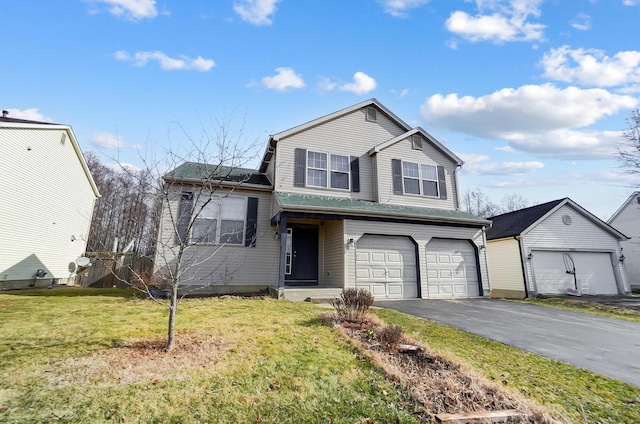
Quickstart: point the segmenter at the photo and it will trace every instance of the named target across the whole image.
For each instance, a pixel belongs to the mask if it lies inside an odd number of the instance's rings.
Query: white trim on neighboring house
[[[371,156],[372,156],[389,147],[401,141],[408,139],[415,134],[420,134],[435,146],[439,150],[453,161],[459,166],[462,166],[464,163],[461,159],[443,145],[436,139],[420,127],[416,127],[402,134],[376,146],[367,152]]]
[[[75,152],[80,162],[86,177],[90,184],[96,198],[101,197],[96,184],[90,172],[74,133],[71,127],[67,125],[42,123],[10,122],[6,122],[0,121],[0,128],[23,129],[54,130],[64,130],[71,141]]]
[[[568,205],[574,209],[595,224],[621,241],[630,239],[610,225],[600,219],[568,198],[565,199],[521,232],[519,236],[523,237],[524,236],[538,225],[565,205]]]
[[[610,224],[627,206],[633,201],[636,196],[640,195],[640,191],[634,191],[629,197],[616,211],[607,221],[608,224]]]

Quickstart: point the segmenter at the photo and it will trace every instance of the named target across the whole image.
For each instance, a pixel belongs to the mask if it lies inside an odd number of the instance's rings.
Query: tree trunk
[[[169,308],[170,310],[168,323],[167,350],[169,351],[173,350],[175,343],[175,321],[178,302],[178,289],[176,285],[172,285],[171,290],[171,296]]]

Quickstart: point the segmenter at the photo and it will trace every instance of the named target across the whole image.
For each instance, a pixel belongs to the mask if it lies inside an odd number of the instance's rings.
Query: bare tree
[[[640,109],[632,110],[630,117],[627,118],[628,129],[624,132],[616,156],[622,169],[628,174],[632,176],[640,175]]]
[[[525,208],[529,206],[529,201],[520,195],[514,193],[509,195],[504,196],[501,202],[500,207],[500,213],[506,213],[514,211]]]
[[[475,188],[474,190],[469,189],[463,194],[462,203],[464,211],[482,218],[487,218],[501,213],[500,211],[500,207],[491,201],[489,197],[479,188]]]
[[[462,198],[462,203],[464,211],[483,218],[487,218],[525,208],[529,206],[529,201],[520,195],[514,193],[509,195],[504,196],[500,204],[494,202],[479,188],[472,189],[474,190],[469,189],[465,192]]]
[[[140,278],[141,288],[155,301],[165,304],[169,309],[167,340],[167,349],[172,351],[175,341],[175,325],[178,303],[185,284],[195,282],[201,285],[222,284],[229,283],[234,271],[241,267],[243,249],[229,249],[234,253],[213,261],[214,256],[225,255],[225,246],[233,244],[251,247],[251,240],[246,245],[242,237],[251,237],[242,226],[244,216],[240,220],[226,214],[236,211],[233,204],[238,202],[238,198],[231,195],[241,186],[255,177],[256,171],[244,167],[257,158],[257,141],[246,142],[242,131],[235,133],[230,129],[230,121],[226,119],[221,121],[215,120],[213,133],[205,131],[196,139],[183,129],[180,147],[166,149],[162,165],[146,166],[149,173],[163,176],[155,180],[158,184],[155,190],[161,200],[158,233],[154,263],[156,272],[153,282],[158,283],[168,291],[168,302],[163,300],[145,278]],[[216,263],[203,274],[199,270],[205,263]]]

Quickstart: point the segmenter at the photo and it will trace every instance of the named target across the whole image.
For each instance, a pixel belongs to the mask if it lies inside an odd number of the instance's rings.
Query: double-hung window
[[[429,196],[439,196],[438,184],[437,167],[433,165],[422,164],[421,167],[422,189],[422,194]]]
[[[327,187],[327,154],[318,152],[308,151],[307,170],[307,184],[310,186],[323,187]]]
[[[334,154],[327,152],[309,151],[303,148],[295,148],[294,153],[294,166],[293,185],[296,187],[307,187],[326,188],[342,190],[354,192],[360,192],[360,172],[359,157],[346,155]]]
[[[407,162],[394,159],[392,165],[394,168],[394,194],[410,194],[446,198],[446,189],[441,187],[444,183],[444,169],[435,165],[423,164],[416,162]]]
[[[218,228],[219,206],[220,198],[214,195],[213,197],[201,198],[196,202],[194,213],[196,216],[193,223],[191,234],[192,241],[199,243],[215,243],[217,240]]]
[[[194,220],[191,233],[191,241],[197,243],[213,243],[242,244],[244,240],[245,220],[247,213],[247,199],[238,197],[227,197],[213,196],[210,198],[201,198],[196,203],[194,213],[198,215]]]
[[[330,155],[331,169],[331,188],[335,188],[349,190],[349,183],[350,179],[349,175],[350,167],[350,163],[349,156],[336,155],[332,154]]]
[[[419,164],[412,162],[406,162],[402,161],[402,172],[404,188],[404,193],[411,194],[420,194],[420,185]]]

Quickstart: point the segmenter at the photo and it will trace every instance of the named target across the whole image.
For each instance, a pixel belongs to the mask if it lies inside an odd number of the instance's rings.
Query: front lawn
[[[304,423],[415,422],[413,399],[379,373],[376,367],[338,332],[322,323],[319,317],[323,310],[312,304],[260,298],[234,298],[184,299],[178,308],[178,344],[169,357],[154,347],[166,337],[166,309],[152,302],[133,298],[132,291],[104,289],[60,289],[47,290],[0,292],[0,422],[22,423],[35,422],[115,422]],[[408,334],[439,352],[455,357],[507,388],[547,406],[555,416],[568,422],[611,423],[640,422],[640,389],[586,371],[434,323],[387,310],[378,309],[374,312],[389,324],[400,324]]]
[[[133,299],[132,292],[124,290],[70,290],[0,292],[0,422],[22,423],[35,422],[77,422],[260,423],[285,422],[354,423],[369,419],[375,422],[414,422],[410,400],[406,399],[335,331],[320,322],[318,307],[308,303],[293,303],[262,298],[246,299],[230,298],[184,299],[178,309],[178,347],[172,356],[177,364],[167,367],[164,357],[152,349],[139,349],[141,339],[164,339],[166,324],[166,310],[150,301]],[[207,349],[208,363],[195,361],[203,349]],[[180,339],[187,341],[182,349]]]

